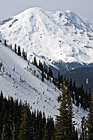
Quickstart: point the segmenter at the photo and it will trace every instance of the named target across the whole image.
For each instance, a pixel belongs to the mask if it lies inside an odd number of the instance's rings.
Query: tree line
[[[22,56],[26,61],[27,59],[27,53],[23,50],[25,49],[21,50],[20,46],[15,45],[17,44],[14,45],[14,49],[12,47],[12,45],[8,45],[6,40],[4,40],[4,44],[7,48],[8,47],[13,50],[15,50],[14,51],[18,56]],[[0,41],[1,43],[1,39]]]
[[[84,90],[83,85],[80,86],[82,87],[78,87],[77,88],[76,83],[75,81],[72,81],[72,79],[68,80],[70,79],[66,79],[67,82],[69,86],[68,87],[70,91],[73,103],[78,107],[81,106],[81,108],[85,109],[83,110],[88,110],[89,108],[90,103],[91,99],[91,90],[88,94],[88,92]],[[62,84],[62,80],[64,76],[59,73],[61,72],[58,72],[58,75],[56,79],[54,76],[52,70],[49,66],[49,68],[45,68],[45,67],[39,59],[39,64],[38,64],[35,56],[34,59],[32,63],[38,68],[42,71],[42,82],[44,82],[44,78],[45,79],[49,80],[54,83],[57,88],[61,90],[62,89],[61,87],[63,83]]]
[[[54,131],[54,122],[52,118],[50,117],[46,118],[45,114],[40,111],[32,111],[31,113],[29,105],[25,102],[26,103],[18,102],[18,100],[13,100],[12,96],[7,99],[3,97],[3,94],[1,90],[0,99],[0,140],[43,140],[45,136],[46,128],[47,130],[47,134],[51,140],[51,137]]]
[[[89,108],[90,103],[91,99],[91,90],[88,94],[83,88],[83,85],[80,86],[82,87],[78,87],[77,88],[76,83],[74,80],[73,82],[71,78],[70,80],[67,80],[69,87],[69,88],[71,95],[73,103],[78,107],[81,106],[81,108],[85,109],[83,110],[88,110]],[[41,76],[42,78],[41,79],[43,83],[45,78],[46,79],[54,83],[57,88],[61,90],[62,81],[63,77],[64,76],[59,73],[61,72],[58,72],[58,74],[57,78],[54,77],[52,69],[49,66],[48,68],[44,66],[46,65],[41,63],[43,62],[40,61],[40,59],[38,64],[37,61],[36,57],[34,57],[34,59],[32,63],[38,68],[41,70]],[[24,50],[24,48],[21,52],[20,46],[17,47],[16,43],[14,47],[14,51],[18,56],[22,56],[26,61],[27,59],[27,54]],[[6,41],[5,39],[4,44],[6,46],[8,46]],[[10,45],[11,50],[12,49],[12,45]],[[59,101],[60,96],[58,99]]]
[[[48,117],[46,118],[45,114],[40,111],[33,111],[29,110],[31,109],[29,105],[26,102],[22,103],[21,101],[15,100],[14,101],[12,97],[10,97],[7,99],[4,97],[2,92],[1,90],[0,99],[0,139],[3,140],[78,140],[92,140],[93,138],[93,92],[91,98],[91,102],[89,110],[88,120],[87,121],[84,117],[82,118],[81,127],[82,132],[81,133],[80,139],[78,137],[78,132],[75,128],[76,123],[73,121],[74,113],[73,115],[72,104],[71,96],[66,79],[66,77],[63,77],[62,92],[61,99],[60,97],[60,102],[59,115],[56,116],[56,118],[55,123],[53,119],[54,118]]]

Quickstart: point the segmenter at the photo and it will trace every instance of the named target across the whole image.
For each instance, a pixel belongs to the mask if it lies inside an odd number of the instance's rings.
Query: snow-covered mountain
[[[31,110],[38,109],[44,112],[48,116],[52,116],[55,120],[56,115],[60,114],[59,113],[58,109],[60,105],[57,100],[58,97],[61,93],[53,84],[52,82],[46,80],[45,79],[43,83],[41,80],[41,71],[38,69],[32,64],[27,61],[26,61],[21,57],[20,57],[11,50],[10,48],[6,47],[1,43],[0,44],[0,91],[2,90],[5,97],[11,96],[15,99],[20,99],[23,101],[27,101],[28,104],[29,102],[30,108]],[[83,112],[85,111],[79,107],[79,108],[74,105],[73,104],[73,108],[75,119],[75,120],[77,123],[77,127],[80,128],[81,117],[83,116],[87,116],[87,112]]]
[[[38,57],[37,58],[41,59],[47,63],[50,64],[61,63],[59,62],[66,64],[75,63],[79,63],[81,65],[92,63],[93,63],[93,25],[87,22],[86,22],[77,15],[74,13],[68,10],[64,12],[61,11],[51,12],[46,11],[40,8],[30,8],[21,13],[6,20],[0,22],[0,33],[2,38],[7,40],[7,44],[12,44],[14,48],[14,44],[20,45],[23,50],[23,47],[28,54],[28,60],[32,60],[34,55]],[[67,69],[69,69],[67,65],[66,65]]]

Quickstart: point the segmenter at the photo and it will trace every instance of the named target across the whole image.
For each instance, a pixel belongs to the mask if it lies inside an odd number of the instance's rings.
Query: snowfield
[[[4,96],[8,97],[11,96],[15,99],[19,98],[18,99],[20,102],[20,98],[23,102],[26,101],[29,103],[31,111],[36,109],[42,110],[40,111],[45,112],[46,116],[50,116],[54,118],[54,121],[57,114],[58,116],[59,112],[58,109],[60,105],[57,101],[58,96],[61,94],[61,90],[60,92],[50,81],[44,80],[44,82],[41,81],[41,71],[38,69],[32,64],[27,61],[26,61],[21,57],[20,57],[9,48],[4,46],[1,42],[0,45],[0,65],[2,62],[2,67],[0,67],[0,92],[2,89]],[[78,109],[75,105],[73,105],[73,109],[75,118],[73,119],[77,122],[77,126],[76,126],[79,130],[80,126],[81,118],[82,116],[86,116],[87,117],[88,112],[84,112],[84,110],[79,107]]]
[[[20,45],[22,49],[24,48],[28,55],[28,58],[31,62],[34,56],[48,63],[58,62],[61,61],[65,63],[69,63],[76,62],[81,64],[85,63],[86,64],[93,63],[93,25],[89,23],[86,22],[77,15],[74,13],[68,10],[64,12],[60,11],[53,12],[49,12],[37,7],[35,8],[30,8],[19,14],[1,22],[0,23],[0,33],[2,38],[7,40],[7,44],[12,44],[14,48],[14,44]]]
[[[52,118],[55,114],[55,109],[56,111],[57,115],[58,114],[57,107],[58,109],[59,105],[57,102],[57,98],[61,92],[51,83],[45,80],[43,83],[41,80],[41,73],[36,67],[31,64],[30,64],[22,58],[20,57],[11,50],[3,45],[0,44],[0,61],[3,65],[0,72],[0,88],[6,96],[12,96],[15,98],[21,99],[23,101],[27,101],[33,109],[39,109],[43,111],[48,115],[52,115]],[[40,78],[37,78],[38,77]]]

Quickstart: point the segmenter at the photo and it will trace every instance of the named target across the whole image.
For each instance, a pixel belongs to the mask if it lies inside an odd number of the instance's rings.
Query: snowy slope
[[[60,93],[61,92],[57,89],[55,89],[55,86],[51,83],[46,81],[44,82],[41,81],[41,76],[39,70],[31,64],[28,65],[28,62],[23,59],[9,49],[4,46],[0,44],[0,63],[4,64],[3,65],[0,72],[0,88],[6,96],[12,96],[15,98],[17,98],[28,102],[33,109],[39,109],[43,111],[48,115],[52,115],[52,118],[57,112],[58,105],[57,101],[57,98]],[[35,73],[34,75],[34,71],[36,71]],[[36,77],[40,76],[39,77],[39,78]]]
[[[9,19],[0,22],[0,33],[2,37],[2,38],[7,40],[8,44],[13,44],[13,48],[15,44],[20,45],[22,49],[25,48],[25,51],[29,52],[28,53],[28,59],[32,60],[32,59],[35,54],[38,58],[43,60],[48,63],[57,62],[61,61],[67,63],[77,62],[81,64],[86,63],[86,64],[93,63],[93,25],[82,20],[79,16],[72,12],[68,10],[64,12],[61,11],[51,12],[46,11],[40,8],[31,8]]]
[[[0,91],[2,90],[4,94],[6,97],[11,96],[15,99],[20,99],[23,101],[27,101],[27,103],[29,103],[31,110],[38,109],[45,112],[45,114],[50,116],[51,115],[55,120],[55,116],[59,114],[58,109],[60,105],[57,101],[58,96],[61,94],[61,90],[60,92],[53,84],[48,81],[44,80],[44,82],[41,81],[41,73],[36,67],[31,64],[30,64],[21,57],[20,57],[16,54],[10,49],[6,47],[0,43],[0,64],[2,63],[3,65],[0,69]],[[77,123],[77,128],[80,128],[81,117],[83,116],[87,116],[87,112],[84,112],[82,109],[78,108],[74,105],[73,104],[73,108],[75,119],[75,120]],[[36,71],[35,73],[34,75],[34,71]]]

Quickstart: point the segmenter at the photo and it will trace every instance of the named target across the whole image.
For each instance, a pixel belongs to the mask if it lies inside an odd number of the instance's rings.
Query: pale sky
[[[28,8],[35,7],[39,7],[49,11],[54,11],[61,10],[59,11],[71,10],[71,11],[76,13],[77,14],[85,20],[87,20],[93,23],[93,0],[0,0],[0,20],[2,20],[10,17],[19,13]]]

